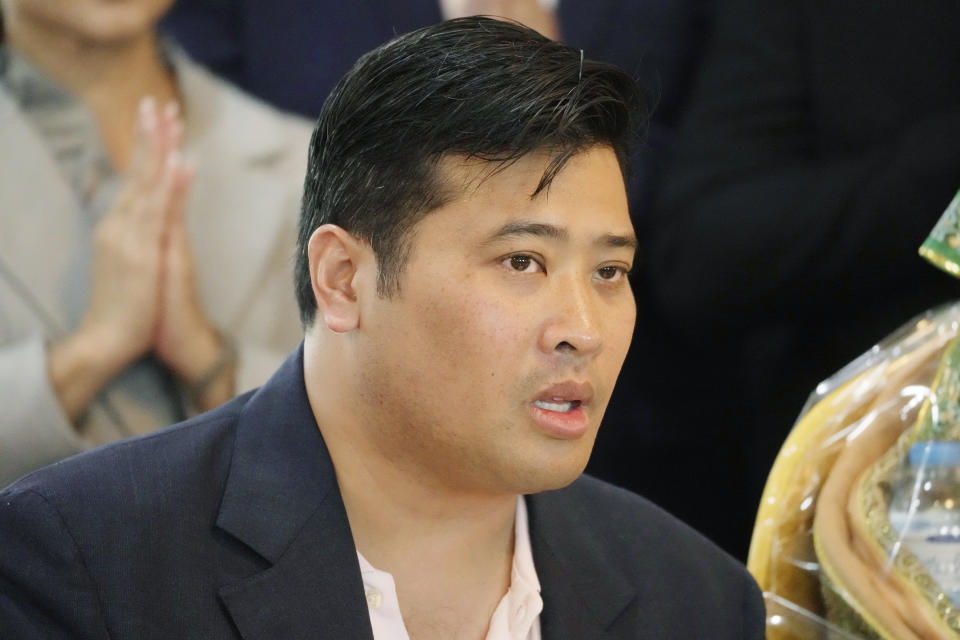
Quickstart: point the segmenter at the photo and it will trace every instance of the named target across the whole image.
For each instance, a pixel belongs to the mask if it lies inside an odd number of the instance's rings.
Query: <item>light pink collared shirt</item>
[[[521,495],[518,497],[515,521],[515,540],[510,587],[497,606],[491,618],[486,640],[541,640],[539,617],[543,607],[539,582],[533,561],[525,502]],[[393,578],[390,573],[375,569],[358,550],[358,555],[373,633],[375,640],[410,640],[403,621]]]

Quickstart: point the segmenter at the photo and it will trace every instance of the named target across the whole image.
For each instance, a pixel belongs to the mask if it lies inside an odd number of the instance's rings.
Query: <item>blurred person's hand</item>
[[[137,119],[134,149],[125,184],[115,203],[94,229],[94,255],[89,303],[78,329],[49,349],[48,366],[54,390],[68,418],[75,423],[99,390],[133,361],[153,349],[158,330],[164,276],[166,239],[172,219],[182,219],[182,209],[192,173],[181,160],[178,151],[182,134],[182,126],[176,108],[159,109],[149,97],[142,102]]]
[[[163,265],[164,240],[170,220],[182,206],[191,175],[180,159],[178,151],[182,128],[175,110],[170,108],[159,111],[152,100],[146,99],[141,108],[134,151],[125,186],[113,207],[98,224],[94,233],[94,257],[90,301],[80,329],[103,336],[104,331],[112,338],[100,345],[101,353],[118,371],[151,349],[156,331]]]
[[[156,356],[188,385],[198,406],[202,409],[212,408],[229,399],[233,391],[233,355],[230,347],[211,322],[203,308],[196,291],[193,257],[187,229],[184,203],[186,188],[174,191],[167,218],[153,349]]]

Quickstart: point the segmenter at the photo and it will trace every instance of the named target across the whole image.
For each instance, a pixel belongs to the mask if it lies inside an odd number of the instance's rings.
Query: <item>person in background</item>
[[[909,6],[856,0],[846,2],[734,0],[721,5],[715,33],[678,134],[652,226],[649,263],[656,304],[675,333],[689,343],[696,358],[686,360],[689,382],[707,381],[709,394],[686,393],[678,381],[677,406],[707,407],[714,415],[706,417],[724,443],[727,460],[743,469],[745,484],[722,500],[733,513],[756,512],[764,482],[776,454],[806,400],[819,383],[915,315],[960,295],[956,282],[918,257],[918,249],[960,185],[960,4],[939,0]]]
[[[262,383],[300,334],[290,317],[288,244],[293,236],[310,127],[305,121],[279,112],[243,94],[194,65],[181,51],[158,38],[155,27],[171,0],[105,1],[1,0],[3,37],[0,53],[0,329],[0,485],[25,472],[94,445],[146,431],[222,403],[239,391]]]
[[[99,449],[28,476],[0,493],[0,628],[10,640],[74,638],[301,638],[489,640],[688,638],[758,640],[765,634],[762,596],[746,569],[698,534],[640,497],[582,474],[630,340],[636,311],[627,275],[637,249],[624,190],[629,147],[644,98],[628,74],[521,26],[485,18],[463,18],[408,33],[362,58],[330,95],[311,141],[295,268],[296,290],[306,338],[263,387],[178,426]]]

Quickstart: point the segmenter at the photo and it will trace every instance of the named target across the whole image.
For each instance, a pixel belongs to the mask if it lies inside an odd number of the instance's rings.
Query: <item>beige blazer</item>
[[[198,168],[187,206],[199,294],[213,323],[236,342],[239,356],[237,388],[240,392],[263,383],[301,337],[292,284],[292,256],[310,132],[308,121],[281,113],[245,95],[178,55],[174,62],[187,116],[185,150]],[[73,330],[65,311],[65,296],[76,294],[70,266],[89,238],[80,233],[78,202],[52,158],[9,95],[0,87],[0,432],[0,487],[26,472],[92,446],[127,436],[108,413],[115,411],[138,433],[162,426],[132,398],[109,386],[77,425],[71,425],[63,413],[51,387],[46,368],[46,343]]]

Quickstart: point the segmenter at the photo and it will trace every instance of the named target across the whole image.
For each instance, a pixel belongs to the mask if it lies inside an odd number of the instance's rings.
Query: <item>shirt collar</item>
[[[540,640],[539,617],[544,605],[540,594],[540,584],[534,564],[529,534],[527,510],[524,497],[518,497],[515,521],[514,551],[510,587],[496,608],[492,617],[486,640]]]
[[[0,46],[0,77],[8,90],[20,107],[26,111],[30,110],[54,108],[73,104],[75,99],[69,92],[54,81],[25,57],[6,46]]]

